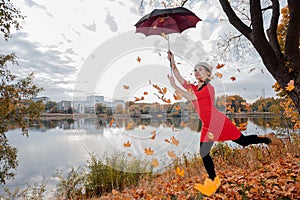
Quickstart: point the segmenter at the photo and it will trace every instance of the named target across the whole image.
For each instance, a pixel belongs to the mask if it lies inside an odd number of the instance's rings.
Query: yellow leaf
[[[184,173],[184,169],[180,169],[178,166],[176,169],[176,174],[183,177],[185,172]]]
[[[288,84],[287,83],[287,87],[284,88],[288,91],[291,91],[295,89],[294,82],[294,80],[290,80]]]

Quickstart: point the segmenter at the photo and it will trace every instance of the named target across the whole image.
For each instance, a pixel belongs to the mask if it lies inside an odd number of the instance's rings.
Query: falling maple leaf
[[[147,150],[147,148],[144,149],[144,153],[147,155],[153,155],[154,154],[154,150],[150,149],[152,148],[150,146]]]
[[[129,86],[127,85],[123,85],[124,90],[125,89],[129,89]]]
[[[152,83],[150,79],[149,82],[150,86]]]
[[[152,135],[150,138],[150,139],[154,140],[156,136],[156,131],[155,130],[151,132],[151,136]]]
[[[130,141],[128,141],[122,145],[125,147],[130,147],[131,145]]]
[[[115,121],[113,117],[110,121],[109,126],[110,128],[112,126]]]
[[[174,100],[181,100],[182,99],[182,95],[178,94],[179,93],[175,91],[175,94],[173,94]]]
[[[171,140],[171,144],[175,144],[177,147],[179,144],[179,140],[178,140],[173,136],[169,139]]]
[[[140,63],[141,62],[141,58],[138,56],[136,60]]]
[[[182,177],[183,177],[185,172],[184,169],[179,169],[181,168],[177,167],[175,173],[176,171],[176,174]]]
[[[172,158],[176,158],[177,157],[175,153],[173,152],[175,151],[168,151],[167,155]]]
[[[137,97],[133,97],[136,99],[134,100],[135,102],[144,100],[144,96],[139,97],[141,98]]]
[[[295,89],[294,82],[294,80],[290,80],[288,84],[287,83],[287,87],[285,87],[286,90],[290,92],[291,91]]]
[[[167,92],[167,88],[166,87],[162,88],[163,95],[164,94],[168,93]]]
[[[236,77],[230,77],[231,80],[234,81],[236,80]]]
[[[126,127],[126,130],[128,130],[132,128],[134,124],[133,120],[132,122],[129,122]]]
[[[151,165],[155,168],[159,166],[159,163],[157,159],[152,159]]]
[[[261,73],[264,73],[263,69],[261,69]]]
[[[240,74],[240,69],[238,69],[237,70]]]
[[[218,72],[214,75],[221,79],[223,76],[221,73]]]
[[[225,64],[219,64],[218,62],[218,66],[217,64],[216,69],[219,69],[225,66]]]
[[[142,94],[147,95],[148,95],[148,92],[146,91]]]

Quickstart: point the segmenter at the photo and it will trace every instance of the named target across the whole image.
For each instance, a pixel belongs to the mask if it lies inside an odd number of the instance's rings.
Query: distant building
[[[85,106],[84,101],[74,101],[73,104],[73,106],[72,106],[74,110],[74,112],[79,113],[85,113]]]
[[[67,101],[63,100],[65,101],[61,101],[57,103],[57,111],[60,112],[67,112],[71,107],[72,109],[72,103],[71,101]]]
[[[40,101],[42,101],[43,104],[45,104],[49,101],[52,100],[48,97],[35,97],[30,99],[35,102]]]

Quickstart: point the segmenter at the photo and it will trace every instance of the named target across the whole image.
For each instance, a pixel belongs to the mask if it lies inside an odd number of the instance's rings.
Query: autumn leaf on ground
[[[132,122],[129,122],[126,127],[126,130],[128,130],[132,128],[134,124],[133,120]]]
[[[129,86],[127,85],[123,85],[124,90],[125,89],[129,89]]]
[[[151,165],[155,168],[159,166],[159,163],[157,159],[153,159],[151,163]]]
[[[150,138],[150,139],[154,140],[156,136],[156,131],[155,130],[151,132],[151,136],[152,135]]]
[[[220,68],[224,67],[225,64],[219,64],[218,62],[218,66],[217,64],[216,69],[220,69]]]
[[[154,150],[150,149],[152,148],[150,146],[147,150],[147,148],[144,149],[144,153],[147,155],[153,155],[154,154]]]
[[[295,89],[294,82],[294,80],[290,80],[288,84],[287,83],[287,87],[284,88],[288,91],[291,91]]]
[[[122,145],[125,147],[130,147],[131,145],[130,141],[128,141]]]
[[[176,174],[182,177],[183,177],[185,172],[184,173],[184,169],[180,169],[178,166],[176,169]]]
[[[172,158],[176,158],[176,153],[175,155],[174,151],[168,151],[168,156]]]
[[[138,56],[136,60],[140,63],[141,62],[141,58]]]
[[[223,76],[221,73],[217,72],[216,74],[215,72],[215,76],[216,76],[221,79]]]
[[[236,77],[230,77],[231,80],[234,81],[236,80]]]
[[[113,117],[110,121],[109,126],[110,128],[112,126],[115,121]]]

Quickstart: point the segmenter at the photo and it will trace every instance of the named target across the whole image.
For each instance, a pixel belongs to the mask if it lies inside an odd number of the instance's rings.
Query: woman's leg
[[[213,180],[216,176],[214,164],[212,159],[210,155],[210,151],[212,147],[213,143],[214,142],[200,142],[200,154],[204,164],[206,170],[208,174],[210,179]]]
[[[272,142],[270,138],[266,137],[260,137],[256,135],[248,135],[246,136],[242,134],[241,135],[238,139],[234,140],[233,141],[240,145],[245,146],[252,144],[260,144],[258,143],[270,144]]]

